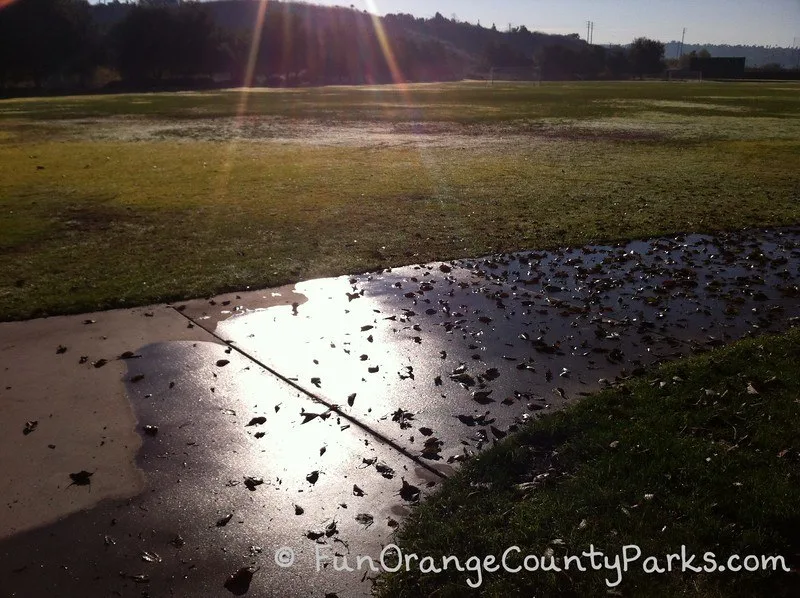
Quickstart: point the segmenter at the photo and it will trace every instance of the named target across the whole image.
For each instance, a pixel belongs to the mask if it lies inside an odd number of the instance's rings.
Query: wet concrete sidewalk
[[[530,420],[662,361],[705,350],[744,336],[787,329],[800,315],[800,228],[731,234],[717,237],[689,235],[608,247],[588,247],[411,266],[373,274],[303,282],[294,287],[142,309],[0,325],[4,374],[0,400],[13,417],[3,418],[2,452],[11,456],[11,485],[4,493],[0,548],[0,588],[10,596],[220,596],[249,590],[249,596],[352,596],[369,594],[373,572],[365,565],[355,571],[335,571],[329,559],[336,553],[355,569],[359,554],[377,559],[399,521],[463,461]],[[295,554],[292,568],[276,564],[276,551],[283,546]],[[228,576],[247,567],[232,584],[224,585]],[[38,423],[25,435],[27,421]]]

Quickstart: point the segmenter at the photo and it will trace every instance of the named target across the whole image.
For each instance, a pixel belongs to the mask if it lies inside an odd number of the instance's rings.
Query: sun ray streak
[[[235,114],[232,130],[231,138],[226,147],[220,168],[220,174],[216,196],[220,199],[224,199],[230,183],[230,175],[233,165],[233,154],[238,141],[244,117],[247,111],[250,89],[254,79],[261,41],[269,0],[259,0],[259,4],[249,48],[242,86],[239,93],[239,99]]]

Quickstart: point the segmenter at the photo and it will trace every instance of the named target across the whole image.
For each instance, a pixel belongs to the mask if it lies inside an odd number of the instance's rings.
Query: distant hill
[[[754,68],[769,64],[779,64],[784,68],[797,68],[800,64],[800,50],[793,48],[741,45],[690,44],[684,44],[684,53],[688,54],[693,51],[698,52],[704,48],[714,57],[746,57],[746,67]],[[665,55],[667,59],[678,57],[680,41],[671,41],[665,44],[666,50]]]

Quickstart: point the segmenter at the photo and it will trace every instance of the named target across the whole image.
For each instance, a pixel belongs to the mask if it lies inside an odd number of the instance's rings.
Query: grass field
[[[423,503],[401,527],[396,541],[405,555],[429,556],[440,569],[443,556],[456,556],[466,571],[458,572],[452,562],[446,572],[422,574],[413,559],[411,571],[384,576],[378,595],[385,598],[488,596],[628,596],[708,598],[797,595],[800,548],[798,421],[800,414],[800,328],[782,335],[742,341],[725,349],[668,364],[623,387],[604,391],[567,409],[541,419],[476,458]],[[470,556],[494,555],[499,566],[503,552],[514,545],[521,551],[508,553],[508,568],[522,567],[524,555],[534,555],[549,564],[551,555],[562,571],[484,573],[480,588],[469,588],[479,580],[475,564],[466,565]],[[726,568],[729,556],[739,555],[730,565],[743,566],[747,555],[782,556],[787,571],[712,571],[706,552],[714,553],[712,560]],[[592,546],[606,555],[610,568],[592,572],[589,557],[583,557],[583,572],[574,563],[564,572],[564,555],[580,556]],[[626,573],[614,570],[614,561],[626,545],[639,547],[641,554]],[[666,571],[668,554],[681,554],[681,546],[696,557],[690,565],[707,571],[681,570],[683,560],[673,560],[672,572]],[[646,558],[656,557],[662,572],[644,572]]]
[[[800,223],[800,85],[789,83],[640,83],[522,84],[475,83],[284,90],[89,96],[0,100],[0,319],[14,319],[209,295],[220,291],[278,285],[304,278],[368,270],[384,266],[509,250],[649,236],[679,231],[702,231]]]

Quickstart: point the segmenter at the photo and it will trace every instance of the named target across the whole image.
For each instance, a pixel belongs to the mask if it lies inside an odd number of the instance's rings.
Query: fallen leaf
[[[70,473],[69,476],[73,482],[69,485],[85,486],[90,485],[91,481],[90,479],[94,472],[90,472],[83,470],[77,473]]]
[[[227,525],[231,520],[233,516],[233,513],[229,513],[223,517],[218,520],[217,519],[216,526],[219,527],[223,527]]]
[[[356,515],[355,519],[358,523],[367,527],[367,528],[371,526],[374,522],[374,518],[371,514],[362,513],[357,515]]]
[[[228,577],[224,584],[224,588],[233,594],[239,596],[246,594],[248,591],[254,574],[258,569],[252,566],[241,568],[236,572]]]

